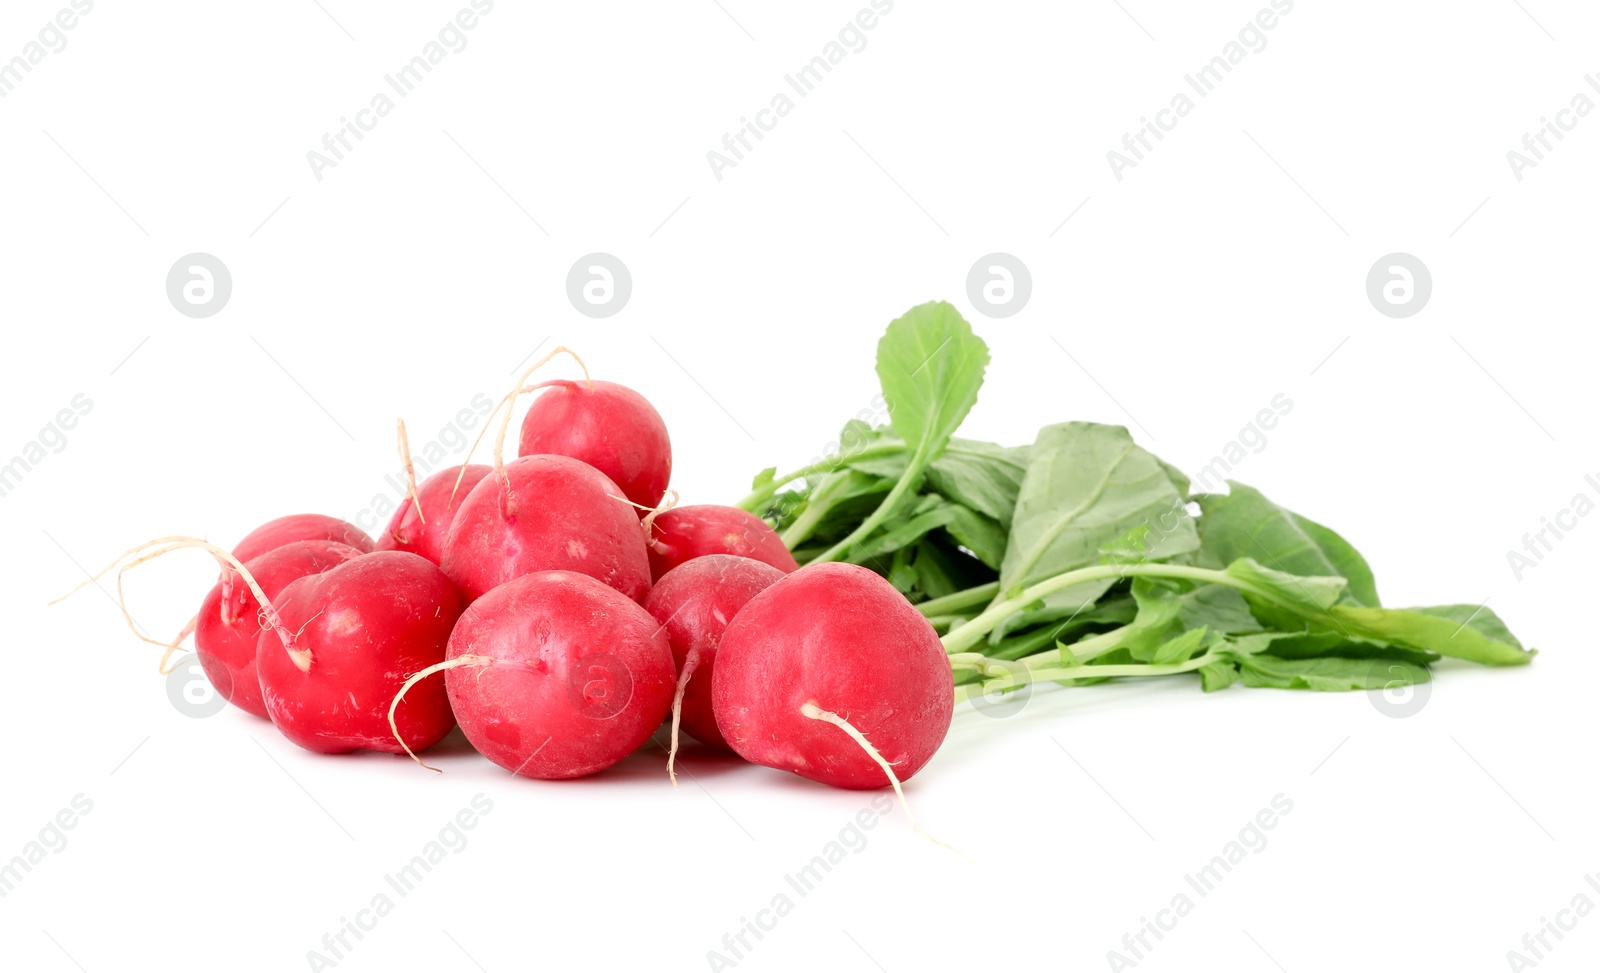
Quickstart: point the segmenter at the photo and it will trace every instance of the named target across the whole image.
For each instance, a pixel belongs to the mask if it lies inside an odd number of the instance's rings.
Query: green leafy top
[[[893,429],[914,452],[930,460],[944,449],[976,402],[990,358],[987,346],[949,302],[931,302],[915,307],[891,323],[878,346],[876,366]]]
[[[840,436],[843,452],[784,476],[763,470],[740,505],[768,518],[802,561],[847,559],[879,571],[942,628],[961,698],[969,692],[1003,692],[1036,680],[1086,685],[1112,678],[1193,672],[1208,692],[1234,685],[1315,690],[1375,689],[1427,680],[1429,664],[1447,656],[1493,666],[1522,665],[1533,657],[1486,606],[1461,605],[1408,609],[1383,609],[1369,563],[1340,533],[1275,503],[1250,486],[1230,481],[1228,493],[1192,496],[1184,473],[1141,448],[1123,427],[1073,421],[1043,426],[1030,446],[1008,447],[954,436],[974,405],[989,361],[988,349],[950,304],[920,304],[892,323],[879,344],[877,366],[891,425],[876,428],[852,419]]]

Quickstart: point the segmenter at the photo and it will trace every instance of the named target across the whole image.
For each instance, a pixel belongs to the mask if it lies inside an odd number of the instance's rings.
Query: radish
[[[196,619],[195,641],[197,657],[210,683],[225,700],[263,719],[269,717],[262,696],[256,668],[257,645],[261,632],[260,605],[250,588],[238,583],[239,573],[228,567],[225,572],[229,580],[216,583],[206,597]],[[362,555],[362,551],[345,544],[324,540],[309,540],[286,543],[243,564],[269,599],[276,598],[281,590],[291,582],[305,576],[317,574]]]
[[[590,464],[567,456],[536,454],[503,463],[503,446],[511,415],[510,404],[534,370],[567,348],[558,348],[525,371],[500,404],[507,406],[495,441],[493,475],[485,477],[459,502],[438,562],[469,603],[500,584],[536,571],[567,570],[594,577],[637,601],[649,591],[651,578],[643,531],[630,501],[610,478]],[[464,483],[467,466],[457,476]]]
[[[264,524],[247,534],[234,548],[232,557],[241,562],[248,562],[281,546],[298,541],[328,541],[350,546],[363,553],[374,550],[372,538],[359,527],[341,519],[319,514],[298,514],[278,518]],[[166,674],[169,659],[195,630],[199,620],[198,616],[190,619],[175,639],[165,645],[166,650],[160,664],[161,671]],[[219,579],[222,601],[233,601],[237,595],[234,589],[237,576],[226,563],[222,563]]]
[[[866,568],[843,562],[821,562],[801,568],[750,599],[729,624],[718,648],[712,682],[713,706],[719,730],[729,745],[744,759],[838,787],[866,790],[890,784],[897,789],[927,763],[944,739],[953,717],[954,689],[950,660],[931,624],[889,582]]]
[[[402,418],[397,427],[398,446],[409,488],[407,495],[410,504],[401,503],[374,547],[379,550],[401,550],[421,555],[436,564],[440,561],[444,541],[457,508],[455,502],[458,490],[463,488],[469,491],[493,470],[489,466],[471,465],[451,467],[430,476],[418,489],[405,424]]]
[[[496,586],[533,571],[568,570],[593,577],[638,601],[650,589],[649,561],[638,518],[608,477],[581,461],[562,456],[536,455],[514,460],[500,469],[502,474],[485,477],[459,503],[441,554],[440,566],[470,603]]]
[[[390,733],[390,704],[408,674],[443,661],[452,628],[462,611],[461,599],[439,568],[420,556],[399,550],[357,556],[321,574],[303,577],[288,584],[273,602],[269,629],[259,636],[256,663],[266,709],[274,724],[295,744],[318,753],[342,753],[362,748],[397,753],[432,747],[456,724],[441,686],[424,687],[394,713],[395,731]]]
[[[449,639],[448,660],[416,671],[394,697],[391,713],[408,704],[406,694],[441,670],[451,705],[466,736],[478,750],[495,763],[518,774],[539,779],[567,779],[591,774],[612,766],[644,743],[666,717],[673,699],[674,668],[672,651],[663,628],[633,600],[590,577],[564,570],[526,574],[489,591],[465,610]]]
[[[460,505],[459,498],[452,502],[458,479],[464,491],[470,491],[482,480],[493,472],[490,466],[474,464],[463,467],[452,467],[436,473],[424,480],[413,496],[413,502],[397,509],[374,547],[378,550],[399,550],[417,554],[437,564],[441,561],[445,539]]]
[[[242,562],[247,562],[285,544],[297,541],[316,540],[332,541],[353,547],[364,553],[373,550],[373,539],[357,526],[338,518],[317,514],[301,514],[281,517],[266,523],[247,534],[233,549],[233,557]]]
[[[596,468],[618,485],[628,500],[648,511],[658,505],[665,494],[670,479],[672,464],[670,438],[661,416],[642,395],[622,385],[602,381],[578,382],[559,380],[543,383],[545,389],[523,418],[518,455],[554,454],[576,458]]]
[[[798,563],[777,533],[763,519],[736,507],[713,505],[691,505],[662,511],[652,521],[655,531],[648,543],[652,577],[657,580],[679,565],[698,557],[716,554],[735,555],[763,562],[785,573],[797,570]]]
[[[726,554],[711,554],[691,560],[663,575],[644,602],[644,607],[664,627],[669,640],[679,675],[673,706],[672,740],[669,755],[669,776],[672,772],[677,747],[679,723],[698,740],[715,749],[732,751],[718,728],[712,705],[712,681],[718,645],[730,621],[751,598],[785,577],[783,572],[758,560]]]

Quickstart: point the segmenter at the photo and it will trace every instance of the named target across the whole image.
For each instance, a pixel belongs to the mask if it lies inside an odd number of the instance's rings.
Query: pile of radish
[[[165,537],[124,553],[101,575],[183,549],[207,550],[221,567],[195,618],[164,648],[162,667],[188,636],[215,691],[241,710],[271,721],[291,743],[320,754],[372,750],[419,756],[458,726],[483,756],[520,776],[552,780],[592,775],[616,764],[667,728],[666,771],[673,774],[681,731],[706,747],[841,788],[896,787],[925,767],[944,741],[959,702],[1005,695],[1035,684],[1088,685],[1119,678],[1198,672],[1207,691],[1233,684],[1308,689],[1376,689],[1427,678],[1427,664],[1446,654],[1490,665],[1517,665],[1532,657],[1489,611],[1379,608],[1366,563],[1339,536],[1236,485],[1229,495],[1191,495],[1186,477],[1125,441],[1126,430],[1078,423],[1046,427],[1033,447],[1002,447],[952,438],[977,398],[989,352],[950,304],[922,304],[891,324],[877,356],[890,425],[846,427],[845,449],[783,479],[766,470],[740,505],[676,505],[667,424],[638,391],[587,377],[526,383],[563,348],[531,367],[501,401],[492,465],[453,466],[415,484],[402,423],[399,443],[412,490],[378,539],[339,519],[303,514],[268,521],[228,551],[195,537]],[[1285,553],[1294,563],[1260,563],[1231,544],[1230,503]],[[524,394],[535,396],[521,426],[516,459],[502,460],[513,409]],[[1093,494],[1075,495],[1075,477],[1100,481]]]

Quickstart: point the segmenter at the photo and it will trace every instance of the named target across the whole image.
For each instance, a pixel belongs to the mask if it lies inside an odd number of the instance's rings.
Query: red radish
[[[232,553],[240,562],[247,562],[285,544],[297,541],[314,540],[332,541],[353,547],[364,553],[373,550],[373,539],[357,526],[338,518],[317,514],[302,514],[281,517],[266,523],[246,535],[234,548]]]
[[[639,521],[629,501],[612,480],[589,464],[566,456],[538,454],[503,463],[503,448],[512,413],[510,405],[518,394],[541,386],[524,387],[533,372],[560,353],[577,356],[560,346],[526,370],[500,404],[507,407],[499,425],[494,450],[493,475],[482,480],[460,502],[444,544],[440,565],[469,603],[497,585],[536,571],[572,570],[598,579],[638,601],[650,587],[648,558]]]
[[[257,646],[257,667],[266,708],[274,724],[294,743],[314,752],[337,753],[366,749],[397,753],[431,747],[451,731],[455,722],[441,686],[426,687],[406,701],[395,714],[397,732],[391,732],[388,717],[392,700],[408,674],[440,662],[462,607],[459,596],[441,570],[420,556],[395,550],[356,557],[325,572],[290,582],[273,602],[278,621],[274,629],[262,632]]]
[[[526,574],[496,588],[466,608],[449,640],[448,661],[417,671],[394,698],[394,707],[410,706],[408,692],[435,673],[443,670],[450,703],[466,736],[478,750],[495,763],[518,774],[539,779],[564,779],[588,775],[612,766],[644,743],[666,717],[673,698],[674,664],[667,636],[650,614],[629,598],[592,578],[565,570]]]
[[[538,396],[525,416],[521,428],[519,455],[554,454],[575,458],[597,468],[619,486],[628,500],[647,510],[657,506],[665,494],[670,479],[672,463],[670,439],[661,416],[642,395],[622,385],[601,381],[579,382],[560,380],[543,383],[547,390]]]
[[[374,550],[372,538],[362,529],[346,521],[320,514],[299,514],[276,518],[248,533],[233,549],[233,557],[241,562],[248,562],[283,545],[299,541],[329,541],[351,546],[363,553]],[[160,663],[161,671],[166,674],[168,659],[194,630],[199,620],[196,616],[190,620],[176,638],[165,644],[167,650]],[[224,562],[219,578],[224,600],[232,600],[236,595],[234,586],[237,576]]]
[[[637,601],[650,589],[649,562],[638,518],[610,480],[588,464],[563,456],[533,455],[506,463],[503,476],[484,477],[459,503],[443,548],[440,565],[469,603],[502,583],[536,571],[569,570],[595,578]]]
[[[942,743],[953,717],[954,693],[950,662],[932,626],[888,581],[864,567],[828,561],[801,568],[752,598],[730,622],[718,650],[713,678],[713,703],[719,730],[732,748],[745,759],[838,787],[864,789],[899,784],[922,768]]]
[[[675,754],[678,722],[696,739],[716,749],[731,750],[718,729],[712,705],[712,677],[718,645],[730,621],[751,598],[785,577],[782,571],[759,561],[731,555],[713,554],[692,560],[665,574],[652,589],[643,606],[666,630],[680,677],[674,703],[673,748]]]
[[[437,564],[441,561],[445,539],[463,498],[482,480],[493,472],[491,466],[474,464],[464,467],[451,467],[434,474],[423,481],[414,496],[414,501],[398,508],[375,546],[377,550],[400,550],[417,554]],[[461,493],[452,500],[459,479]]]
[[[268,715],[262,696],[256,668],[257,645],[262,628],[259,616],[262,608],[250,588],[239,582],[239,572],[226,568],[227,581],[219,581],[206,596],[196,620],[195,641],[198,660],[215,690],[231,703],[265,720]],[[275,599],[288,583],[308,575],[318,574],[364,553],[345,544],[320,539],[286,543],[243,564],[268,599]]]
[[[420,491],[417,484],[404,419],[397,421],[397,443],[408,485],[407,500],[395,512],[376,545],[377,550],[401,550],[418,554],[437,564],[441,559],[443,544],[457,507],[455,502],[460,489],[470,490],[493,470],[489,466],[463,465],[442,470],[424,482]]]
[[[715,554],[735,555],[763,562],[787,574],[800,566],[779,536],[765,521],[740,508],[716,505],[691,505],[663,511],[653,518],[654,531],[649,542],[652,577],[657,580],[677,566],[697,557]]]

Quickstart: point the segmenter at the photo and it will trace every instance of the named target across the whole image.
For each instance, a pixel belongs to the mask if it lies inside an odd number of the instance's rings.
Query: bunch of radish
[[[402,422],[399,446],[412,489],[377,542],[346,521],[308,514],[276,519],[253,531],[230,552],[197,538],[165,537],[124,553],[102,574],[191,547],[216,557],[222,572],[190,624],[166,648],[166,659],[192,632],[199,660],[218,693],[308,750],[330,754],[362,749],[419,755],[457,727],[493,763],[526,777],[561,780],[605,771],[668,726],[667,774],[673,776],[680,732],[749,761],[843,788],[899,787],[929,762],[947,735],[956,703],[1001,697],[1034,684],[1095,685],[1111,679],[1196,673],[1207,692],[1234,685],[1311,690],[1387,689],[1428,679],[1429,664],[1447,655],[1489,665],[1520,665],[1533,657],[1486,607],[1381,608],[1369,566],[1341,536],[1234,483],[1227,495],[1192,492],[1187,476],[1133,444],[1125,429],[1084,423],[1046,425],[1032,446],[1008,447],[953,438],[977,398],[989,351],[950,304],[926,303],[893,321],[878,347],[878,370],[891,424],[846,426],[839,452],[782,478],[765,469],[739,506],[675,505],[670,438],[661,416],[637,391],[587,377],[526,384],[559,350],[529,368],[501,401],[492,465],[459,465],[415,483]],[[517,459],[502,460],[516,401],[535,395],[522,423]]]
[[[400,446],[412,490],[377,541],[344,520],[299,514],[267,522],[228,551],[197,538],[167,536],[124,553],[102,575],[181,549],[200,548],[218,559],[221,575],[162,662],[192,633],[199,662],[216,691],[231,704],[273,723],[292,743],[321,754],[371,750],[418,755],[459,725],[478,752],[519,775],[543,779],[574,778],[602,771],[640,748],[665,724],[671,727],[670,774],[681,726],[708,747],[844,787],[880,787],[910,776],[932,756],[952,720],[953,675],[933,628],[890,584],[864,567],[830,564],[802,570],[768,523],[736,506],[674,506],[669,496],[671,446],[664,420],[642,395],[620,385],[585,378],[524,384],[557,351],[527,371],[503,401],[494,464],[452,466],[416,484],[401,423]],[[537,394],[523,421],[517,459],[501,461],[513,403],[522,392]]]

